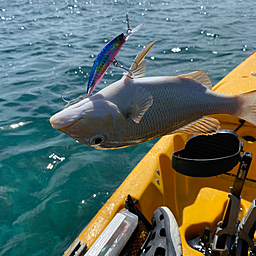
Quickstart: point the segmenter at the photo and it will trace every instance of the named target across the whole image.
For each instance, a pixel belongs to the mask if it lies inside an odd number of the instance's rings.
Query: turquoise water
[[[123,149],[108,151],[100,151],[79,143],[68,136],[52,129],[49,120],[50,116],[62,109],[65,105],[59,96],[66,92],[72,92],[67,97],[74,98],[85,93],[91,67],[96,56],[106,43],[121,33],[126,32],[125,11],[129,12],[131,27],[144,23],[144,27],[127,41],[116,58],[127,67],[142,48],[153,40],[158,40],[147,57],[147,76],[175,75],[202,69],[208,74],[214,85],[256,49],[255,14],[254,1],[224,0],[135,1],[131,0],[96,1],[67,0],[63,1],[45,0],[0,0],[0,86],[1,90],[0,105],[0,256],[29,255],[33,256],[46,255],[61,255],[78,235],[148,150],[154,145],[154,141]],[[93,93],[121,77],[123,71],[112,66]]]

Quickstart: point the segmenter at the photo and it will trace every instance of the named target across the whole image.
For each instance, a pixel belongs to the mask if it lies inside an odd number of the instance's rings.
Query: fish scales
[[[150,92],[154,99],[154,103],[145,114],[139,124],[134,123],[131,119],[127,119],[126,126],[126,132],[125,137],[128,142],[130,139],[146,141],[148,138],[155,137],[160,134],[163,135],[170,133],[191,122],[202,117],[201,116],[222,113],[224,109],[226,114],[234,114],[241,105],[240,101],[237,97],[220,94],[210,91],[205,94],[206,88],[195,81],[188,79],[185,81],[175,77],[161,77],[153,79],[143,78],[134,81],[132,80],[122,86],[119,84],[113,84],[112,88],[108,87],[99,92],[105,99],[116,104],[123,114],[127,115],[127,105],[137,87],[141,87]]]

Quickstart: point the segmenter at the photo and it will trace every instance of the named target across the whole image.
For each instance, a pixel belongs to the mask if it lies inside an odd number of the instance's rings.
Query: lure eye
[[[90,140],[90,144],[93,145],[99,145],[105,141],[105,137],[101,135],[97,135],[93,136]]]
[[[119,35],[117,39],[120,44],[123,40],[124,36],[124,35],[125,34],[120,34],[122,35]]]

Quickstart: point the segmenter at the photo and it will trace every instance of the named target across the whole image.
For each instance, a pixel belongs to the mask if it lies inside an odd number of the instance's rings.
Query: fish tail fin
[[[239,95],[240,98],[243,102],[242,108],[237,115],[238,117],[242,118],[251,123],[255,125],[256,125],[256,90],[242,94]]]

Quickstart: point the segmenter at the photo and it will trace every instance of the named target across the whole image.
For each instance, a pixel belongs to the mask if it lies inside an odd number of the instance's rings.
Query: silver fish
[[[227,95],[218,93],[211,90],[212,85],[210,79],[203,71],[199,71],[184,75],[173,77],[154,77],[140,78],[145,74],[146,66],[146,62],[144,58],[154,43],[153,42],[134,58],[139,67],[133,72],[134,80],[125,75],[118,81],[106,87],[94,95],[66,108],[51,117],[50,122],[53,128],[57,129],[67,134],[77,140],[83,143],[98,149],[110,149],[126,147],[140,143],[172,133],[179,132],[195,134],[212,134],[217,132],[220,125],[217,119],[210,117],[206,117],[206,115],[219,114],[230,114],[244,119],[256,125],[256,91],[238,95]],[[130,69],[134,69],[134,63]]]

